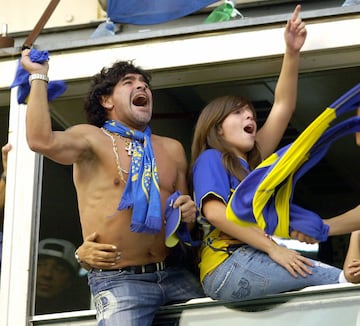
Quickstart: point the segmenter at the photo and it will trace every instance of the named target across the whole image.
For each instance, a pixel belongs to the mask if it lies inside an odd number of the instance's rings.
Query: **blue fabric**
[[[193,246],[195,247],[201,245],[202,241],[200,240],[193,240],[190,233],[186,223],[184,222],[180,222],[180,224],[176,232],[182,242],[189,246]]]
[[[186,222],[181,222],[181,214],[180,207],[176,208],[172,207],[174,203],[181,194],[178,190],[168,197],[166,202],[165,215],[165,219],[166,223],[165,228],[166,238],[166,242],[165,242],[168,247],[172,247],[176,245],[180,239],[184,243],[190,246],[197,246],[201,244],[201,240],[193,240],[192,238]]]
[[[30,91],[30,85],[28,80],[30,75],[27,71],[23,68],[19,59],[16,73],[15,78],[13,82],[10,87],[11,88],[18,86],[17,100],[19,104],[25,104],[25,103]],[[64,81],[50,81],[48,84],[48,99],[49,101],[53,100],[63,94],[67,88],[67,87]],[[49,60],[49,55],[48,51],[41,51],[34,49],[30,49],[30,58],[32,62],[42,63]]]
[[[147,25],[163,23],[180,18],[199,10],[217,1],[218,0],[158,0],[154,1],[144,0],[129,0],[125,1],[113,0],[107,0],[107,15],[111,21],[118,23],[125,23],[139,25]]]
[[[243,300],[249,300],[283,292],[296,290],[304,288],[308,286],[335,284],[339,283],[339,278],[341,269],[312,260],[314,267],[307,266],[313,273],[304,277],[294,277],[282,266],[276,262],[266,253],[247,245],[239,248],[214,270],[206,275],[203,281],[203,287],[206,295],[216,300],[236,301]]]
[[[207,149],[200,154],[195,163],[193,169],[193,176],[194,198],[197,206],[201,211],[202,205],[202,201],[207,195],[212,194],[221,199],[226,205],[231,195],[231,194],[239,184],[239,180],[228,172],[224,167],[222,163],[222,156],[221,152],[215,149]]]
[[[165,245],[169,247],[173,247],[179,242],[179,238],[176,233],[179,226],[181,222],[181,212],[179,208],[174,208],[173,206],[176,199],[182,194],[178,191],[176,191],[167,198],[165,210]]]
[[[115,270],[116,271],[101,271],[90,270],[88,274],[88,281],[97,311],[98,326],[117,326],[122,325],[126,326],[141,325],[145,326],[152,325],[152,321],[159,308],[164,305],[183,302],[204,296],[200,283],[194,275],[184,268],[169,266],[166,270],[152,273],[134,274],[132,272]]]
[[[110,36],[114,36],[115,34],[115,26],[113,22],[110,20],[108,19],[104,22],[99,24],[95,31],[91,34],[90,38],[96,38]]]
[[[360,132],[360,117],[354,117],[343,122],[329,129],[318,141],[310,152],[310,157],[298,171],[294,175],[292,183],[292,194],[290,201],[292,202],[295,186],[297,182],[302,176],[322,159],[330,147],[332,143],[342,137],[355,132]],[[302,230],[303,233],[312,235],[320,241],[326,241],[328,234],[328,226],[324,224],[321,218],[316,213],[300,207],[292,203],[290,207],[290,216],[291,218],[290,231],[295,230]],[[314,221],[310,223],[304,223],[304,216],[307,219]]]
[[[114,120],[107,120],[104,125],[103,128],[109,131],[131,139],[133,144],[134,151],[132,157],[128,179],[118,208],[120,210],[132,208],[132,212],[131,231],[135,232],[156,233],[160,231],[162,226],[162,214],[158,176],[156,164],[151,142],[151,130],[149,126],[142,132],[131,129]]]
[[[289,220],[289,233],[293,230],[297,230],[311,236],[319,241],[325,241],[328,236],[328,226],[324,224],[321,218],[315,213],[298,206],[292,202],[295,186],[297,182],[303,175],[320,161],[326,153],[332,142],[348,134],[360,131],[360,117],[353,117],[342,122],[330,128],[321,135],[318,139],[314,139],[314,144],[308,148],[302,148],[302,152],[298,160],[290,163],[297,163],[289,167],[289,174],[283,180],[279,180],[273,189],[261,189],[261,191],[271,194],[263,209],[262,213],[266,222],[265,231],[269,234],[274,234],[279,224],[284,220]],[[277,158],[273,163],[266,166],[261,165],[250,173],[241,183],[235,191],[230,201],[228,209],[233,212],[238,219],[252,223],[258,223],[258,219],[254,211],[254,198],[259,189],[260,184],[268,177],[269,172],[276,168],[282,158],[294,143],[301,139],[301,134],[295,142],[282,148],[274,154]],[[360,83],[331,105],[330,108],[335,109],[335,118],[346,112],[360,107]],[[279,213],[285,211],[285,217]],[[324,122],[320,119],[319,126]]]
[[[343,7],[347,6],[356,5],[360,4],[360,0],[346,0],[342,5]]]
[[[193,167],[193,178],[194,198],[199,214],[197,218],[197,222],[202,225],[208,225],[210,230],[214,230],[214,227],[208,223],[207,219],[202,214],[203,201],[209,194],[219,198],[226,206],[233,192],[239,184],[239,180],[228,172],[225,168],[222,162],[222,153],[215,149],[207,149],[201,153],[199,157],[197,158]],[[246,161],[240,158],[240,161],[245,170],[249,171],[249,167]]]

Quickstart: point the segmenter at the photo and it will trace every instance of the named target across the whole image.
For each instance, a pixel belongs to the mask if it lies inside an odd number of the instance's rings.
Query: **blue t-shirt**
[[[193,175],[194,197],[196,203],[201,212],[203,199],[207,196],[211,194],[217,197],[223,201],[226,206],[232,193],[239,183],[239,180],[228,172],[225,168],[222,162],[222,154],[220,151],[213,149],[208,149],[201,153],[201,154],[196,161],[193,168]],[[240,159],[243,166],[246,170],[249,170],[246,160]]]
[[[227,248],[230,244],[229,240],[220,239],[220,230],[215,228],[208,223],[202,213],[203,200],[210,195],[218,197],[226,206],[234,190],[239,185],[239,180],[228,172],[225,168],[222,162],[222,153],[214,149],[208,149],[201,153],[194,165],[193,172],[194,199],[199,210],[200,214],[198,221],[203,225],[204,233],[204,244],[201,251],[201,261],[199,265],[200,271],[200,277],[201,281],[210,272],[220,265],[224,260],[228,258]],[[243,166],[246,170],[249,170],[246,160],[240,159]]]

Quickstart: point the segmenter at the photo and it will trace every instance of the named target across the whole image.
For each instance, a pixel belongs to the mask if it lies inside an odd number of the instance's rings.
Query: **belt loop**
[[[142,273],[145,273],[146,271],[146,269],[144,265],[142,265],[141,268]]]

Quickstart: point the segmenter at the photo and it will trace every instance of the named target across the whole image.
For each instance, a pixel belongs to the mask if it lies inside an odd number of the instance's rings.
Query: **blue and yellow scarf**
[[[133,144],[133,153],[128,177],[123,194],[117,210],[120,210],[132,208],[131,231],[135,232],[156,233],[160,231],[162,226],[162,214],[158,176],[156,164],[151,142],[151,130],[149,126],[142,132],[131,129],[114,120],[107,120],[103,126],[104,129],[127,138],[130,138]]]

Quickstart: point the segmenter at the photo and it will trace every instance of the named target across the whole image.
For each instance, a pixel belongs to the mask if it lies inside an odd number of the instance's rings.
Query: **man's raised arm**
[[[28,144],[31,150],[42,154],[57,162],[64,164],[71,164],[75,162],[88,145],[85,138],[81,137],[81,130],[87,127],[72,127],[64,132],[54,131],[52,129],[51,118],[49,110],[48,95],[48,74],[49,66],[47,60],[43,63],[33,62],[30,57],[30,49],[25,49],[22,53],[21,63],[24,69],[28,71],[30,75],[29,80],[31,88],[28,100],[26,118],[26,135]]]

